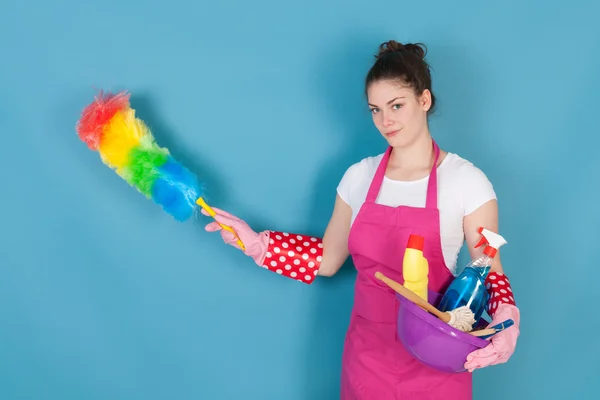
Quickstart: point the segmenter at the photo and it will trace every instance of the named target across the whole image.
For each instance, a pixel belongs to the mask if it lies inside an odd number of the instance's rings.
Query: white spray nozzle
[[[500,235],[487,229],[480,227],[477,232],[482,235],[482,239],[475,245],[475,248],[479,247],[484,244],[488,244],[484,250],[484,253],[493,258],[499,248],[508,242]]]

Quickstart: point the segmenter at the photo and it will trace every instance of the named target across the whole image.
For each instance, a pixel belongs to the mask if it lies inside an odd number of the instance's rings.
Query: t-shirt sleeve
[[[464,166],[463,185],[463,203],[465,216],[466,215],[470,214],[489,201],[497,199],[495,191],[492,184],[483,171],[470,163]]]
[[[340,197],[346,204],[351,205],[351,195],[353,188],[357,181],[356,177],[358,170],[359,163],[357,163],[350,166],[345,172],[337,187],[337,192]]]

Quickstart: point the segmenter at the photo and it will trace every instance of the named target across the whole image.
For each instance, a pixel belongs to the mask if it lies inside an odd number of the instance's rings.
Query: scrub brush
[[[464,332],[468,332],[472,330],[472,327],[475,322],[474,315],[468,306],[462,306],[450,311],[444,312],[441,311],[399,283],[387,277],[380,272],[376,272],[375,277],[379,280],[385,283],[396,292],[437,317],[444,322],[457,329]]]

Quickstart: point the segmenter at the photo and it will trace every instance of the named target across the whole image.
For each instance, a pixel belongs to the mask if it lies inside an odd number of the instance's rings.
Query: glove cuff
[[[501,272],[490,272],[486,279],[485,284],[489,294],[489,299],[486,312],[493,318],[495,313],[500,305],[501,304],[508,304],[516,306],[516,304],[510,283],[510,282],[507,276]]]
[[[261,266],[271,271],[296,280],[309,284],[313,282],[318,272],[322,260],[323,250],[323,244],[321,238],[306,235],[301,235],[277,231],[266,231],[269,238],[266,255],[262,261]]]

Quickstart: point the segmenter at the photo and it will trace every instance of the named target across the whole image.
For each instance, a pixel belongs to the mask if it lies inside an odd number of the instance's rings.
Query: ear
[[[422,109],[427,112],[431,107],[431,92],[427,89],[425,89],[419,98],[419,103]]]

